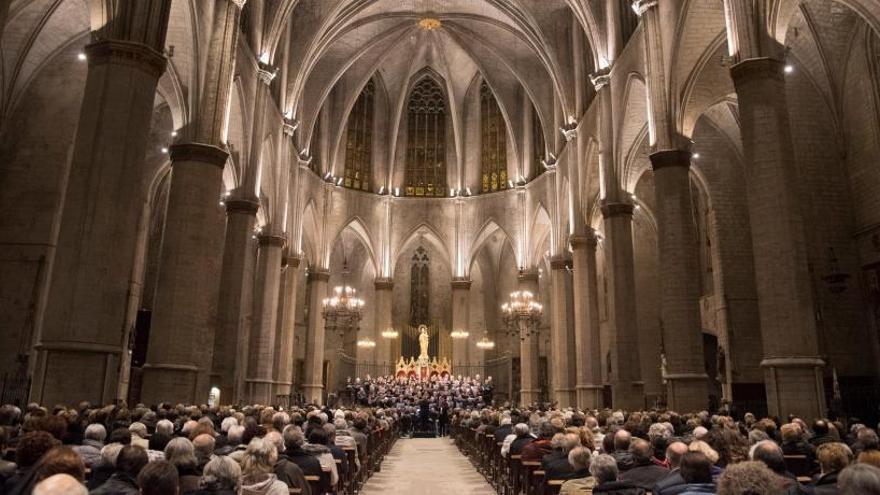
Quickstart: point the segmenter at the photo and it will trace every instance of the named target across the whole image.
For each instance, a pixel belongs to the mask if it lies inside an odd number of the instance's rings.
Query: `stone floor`
[[[486,495],[494,495],[493,489],[451,442],[449,438],[414,438],[398,440],[384,460],[381,472],[376,473],[365,485],[361,493],[365,495],[394,494],[418,495],[423,494]]]

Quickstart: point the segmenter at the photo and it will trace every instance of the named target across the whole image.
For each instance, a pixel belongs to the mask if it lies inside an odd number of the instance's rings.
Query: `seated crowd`
[[[375,438],[394,438],[383,433],[395,428],[396,412],[369,408],[324,410],[317,407],[275,409],[271,407],[247,406],[241,408],[171,405],[150,408],[140,405],[131,409],[117,406],[95,407],[82,402],[75,410],[57,406],[51,410],[31,403],[24,411],[10,405],[0,406],[0,495],[105,494],[264,494],[274,495],[354,492],[354,485],[366,480],[368,460],[382,459],[380,451],[389,445],[375,442]]]
[[[533,495],[556,493],[568,494],[669,495],[719,494],[723,495],[806,494],[880,495],[880,440],[875,430],[857,422],[848,427],[822,418],[809,424],[800,418],[792,417],[785,423],[769,418],[758,420],[750,413],[738,421],[728,416],[700,413],[596,411],[485,408],[454,411],[451,419],[453,431],[462,449],[500,492]]]

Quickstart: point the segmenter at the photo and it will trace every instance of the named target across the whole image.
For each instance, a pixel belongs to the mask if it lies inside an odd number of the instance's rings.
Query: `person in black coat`
[[[589,471],[596,480],[597,483],[592,492],[593,494],[622,495],[645,495],[645,490],[628,481],[618,479],[618,469],[617,462],[611,455],[603,454],[594,458],[590,464]]]
[[[680,466],[683,456],[687,453],[688,449],[687,445],[679,441],[670,443],[666,450],[666,458],[671,468],[664,477],[657,481],[651,491],[653,495],[676,495],[684,491],[686,483],[680,472]]]
[[[545,480],[562,479],[568,479],[572,478],[575,471],[574,467],[570,463],[568,457],[569,452],[579,445],[579,439],[577,435],[572,433],[555,435],[551,443],[553,446],[553,450],[542,458],[541,468],[545,471]]]
[[[89,493],[92,495],[114,495],[118,494],[127,495],[136,495],[141,492],[136,480],[140,472],[148,462],[147,452],[142,448],[130,445],[126,445],[120,452],[116,461],[116,470],[112,476],[103,484]]]
[[[669,470],[654,463],[652,459],[653,449],[650,443],[644,439],[636,438],[631,441],[628,451],[632,455],[633,465],[630,469],[622,473],[620,477],[621,480],[629,481],[638,486],[646,490],[650,490],[657,482],[668,474]]]
[[[322,476],[322,468],[319,459],[305,451],[302,447],[305,441],[302,431],[297,427],[285,428],[283,435],[285,450],[279,457],[295,464],[301,469],[304,476]]]

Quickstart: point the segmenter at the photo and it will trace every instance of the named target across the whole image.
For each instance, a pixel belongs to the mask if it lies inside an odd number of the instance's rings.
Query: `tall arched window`
[[[374,84],[371,79],[366,85],[357,100],[348,118],[345,160],[344,169],[344,186],[365,191],[370,191],[371,160],[372,156],[372,136],[374,101]]]
[[[483,81],[480,88],[481,116],[481,192],[491,192],[506,189],[508,185],[506,150],[506,125],[494,95],[487,83]]]
[[[533,150],[533,163],[536,177],[543,173],[545,169],[543,162],[545,158],[545,151],[546,145],[540,119],[536,110],[533,105],[532,120]]]
[[[433,79],[425,78],[416,85],[411,92],[408,104],[408,132],[405,177],[405,196],[416,196],[441,197],[446,195],[446,163],[445,121],[446,111],[444,96],[440,87]]]

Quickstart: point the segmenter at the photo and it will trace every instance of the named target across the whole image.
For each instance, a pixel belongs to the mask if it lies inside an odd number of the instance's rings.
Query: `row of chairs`
[[[373,431],[368,435],[367,452],[358,459],[357,447],[343,447],[347,459],[336,459],[337,471],[341,473],[339,481],[329,493],[336,495],[354,495],[358,493],[369,478],[376,472],[380,471],[382,462],[399,436],[399,428],[396,424],[390,428],[384,428]],[[309,483],[312,495],[320,495],[328,492],[322,489],[330,484],[331,470],[325,469],[320,476],[315,475],[305,476],[305,480]],[[289,494],[301,494],[301,488],[290,488]],[[343,463],[347,464],[346,469],[342,468]],[[360,464],[359,470],[357,466],[358,460]]]
[[[559,493],[561,486],[565,481],[560,479],[547,479],[539,461],[523,461],[520,455],[511,455],[506,457],[501,455],[501,443],[496,442],[493,434],[478,433],[476,430],[455,425],[452,429],[452,434],[461,452],[470,459],[476,468],[486,479],[500,495],[555,495]]]

